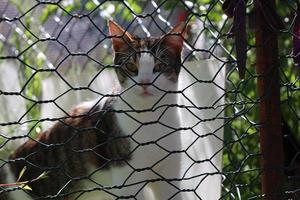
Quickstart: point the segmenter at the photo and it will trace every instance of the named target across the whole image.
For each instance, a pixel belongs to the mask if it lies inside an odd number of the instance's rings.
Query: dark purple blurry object
[[[222,8],[224,12],[227,16],[231,18],[231,16],[232,18],[234,14],[234,10],[236,6],[237,0],[225,0],[225,1],[222,6]]]
[[[223,9],[226,15],[231,18],[232,17],[234,18],[233,25],[233,26],[228,34],[228,37],[234,37],[235,39],[236,50],[237,60],[237,65],[239,73],[240,78],[243,79],[245,75],[246,66],[247,52],[247,43],[246,22],[246,5],[245,0],[225,0],[225,1],[222,6]]]
[[[247,46],[246,25],[246,4],[244,0],[238,0],[237,4],[234,10],[234,25],[233,23],[234,29],[235,41],[236,49],[237,61],[237,65],[239,73],[240,78],[243,79],[245,75],[246,64],[247,54]]]

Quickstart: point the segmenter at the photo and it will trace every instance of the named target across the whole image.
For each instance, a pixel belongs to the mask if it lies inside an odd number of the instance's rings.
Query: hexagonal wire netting
[[[109,195],[114,199],[143,199],[143,194],[148,192],[148,199],[155,199],[155,183],[165,183],[166,199],[261,199],[265,193],[261,190],[262,175],[259,130],[264,124],[259,122],[259,104],[262,100],[257,93],[257,81],[260,76],[255,70],[256,59],[255,30],[256,24],[253,1],[246,1],[247,33],[247,62],[244,80],[239,78],[234,40],[232,36],[233,20],[225,15],[222,9],[223,1],[194,0],[190,1],[174,0],[127,1],[73,0],[27,0],[23,1],[11,0],[0,1],[0,126],[1,183],[0,199],[15,199],[17,194],[19,199],[29,195],[34,199],[92,199],[89,194],[95,192],[97,197]],[[176,93],[184,97],[185,103],[172,102],[168,105],[159,105],[160,98],[149,111],[154,112],[164,107],[168,107],[155,121],[143,122],[143,117],[133,119],[138,122],[138,130],[150,124],[159,124],[170,129],[167,135],[152,141],[138,142],[134,132],[112,139],[105,131],[110,130],[118,131],[117,125],[112,121],[118,113],[143,113],[149,110],[136,109],[125,100],[124,93],[116,94],[110,93],[116,80],[112,70],[119,66],[113,64],[113,50],[107,24],[107,19],[112,19],[127,31],[142,38],[153,36],[159,37],[167,33],[179,22],[184,22],[186,29],[181,70],[193,77],[192,81]],[[278,1],[277,11],[285,26],[284,30],[278,32],[279,44],[279,59],[281,124],[284,164],[278,171],[284,172],[283,191],[288,197],[297,199],[299,180],[299,117],[299,78],[293,61],[292,48],[293,29],[297,13],[297,1]],[[120,159],[132,168],[121,185],[115,184],[110,185],[100,181],[109,169],[111,163],[121,161],[104,152],[109,146],[120,145],[119,154],[124,150],[123,141],[134,140],[137,146],[129,152],[131,157],[137,151],[148,145],[152,148],[159,148],[164,156],[153,165],[142,168],[133,167],[127,157]],[[169,177],[156,171],[160,162],[173,162],[171,158],[178,154],[188,157],[181,162],[183,172],[177,177]],[[121,99],[131,107],[127,111],[108,108],[97,112],[93,109],[101,104],[104,99],[113,97]],[[174,107],[184,111],[180,127],[169,127],[162,119],[167,110]],[[173,137],[190,142],[180,149],[170,150],[162,147],[163,140]],[[133,175],[148,170],[155,174],[154,178],[135,182],[127,182]],[[81,106],[69,113],[74,106],[92,99],[98,99],[88,112]],[[120,193],[122,188],[138,185],[138,189],[132,194]],[[96,169],[85,169],[85,162],[100,163]],[[197,120],[193,125],[188,125],[191,113]],[[153,185],[153,194],[145,189]],[[165,171],[172,171],[173,166],[169,165]],[[181,182],[187,182],[188,187],[180,186]],[[273,25],[274,21],[265,20],[267,24]],[[187,93],[192,88],[193,98]],[[14,176],[8,172],[10,165]],[[169,91],[163,90],[165,97]],[[89,180],[90,184],[80,183]]]

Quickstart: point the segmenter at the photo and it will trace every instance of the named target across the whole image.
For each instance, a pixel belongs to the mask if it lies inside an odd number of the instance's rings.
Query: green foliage
[[[56,5],[49,4],[45,6],[42,12],[42,15],[40,15],[39,20],[43,23],[47,22],[46,21],[49,17],[51,15],[56,13],[58,9],[58,6]]]
[[[20,70],[20,77],[22,90],[22,94],[26,100],[26,109],[27,111],[26,116],[29,121],[33,121],[41,119],[41,107],[38,101],[40,101],[42,94],[42,80],[41,73],[38,72],[38,70],[43,68],[44,63],[45,62],[33,55],[31,48],[27,49],[30,44],[36,39],[30,30],[33,29],[32,24],[32,18],[29,14],[22,16],[22,20],[26,28],[22,30],[24,32],[13,31],[9,42],[14,48],[18,53],[23,53],[19,55],[19,62],[18,62]],[[11,1],[19,9],[20,13],[26,11],[34,5],[31,4],[22,6],[24,2],[20,1]],[[41,127],[38,124],[37,126],[35,122],[28,123],[28,130],[31,130],[33,126],[37,128],[33,130],[37,130]],[[31,136],[35,137],[38,133],[35,131],[30,132]],[[33,60],[38,61],[32,66],[31,64]]]
[[[88,1],[85,5],[85,9],[89,11],[95,10],[94,9],[98,6],[93,2],[95,1]]]
[[[141,6],[140,5],[135,2],[137,1],[131,0],[127,0],[129,1],[125,1],[123,2],[127,4],[125,5],[128,5],[128,10],[130,10],[130,13],[135,14],[133,15],[140,14],[141,14],[142,10]]]
[[[32,59],[32,57],[23,56],[23,62],[24,60],[23,68],[24,84],[23,93],[27,100],[26,102],[27,118],[30,120],[39,120],[41,117],[41,105],[37,102],[41,99],[42,93],[42,79],[41,75],[38,71],[31,68],[25,64],[29,62],[28,59]],[[30,130],[32,126],[36,126],[34,122],[29,124],[28,123]],[[36,136],[37,132],[33,131],[32,133],[31,131],[32,137]],[[42,66],[43,65],[39,66],[35,67],[41,68]],[[40,129],[39,125],[35,128],[39,127]],[[43,62],[40,63],[43,64]],[[39,129],[34,129],[37,130]]]
[[[291,58],[292,52],[292,39],[293,23],[293,19],[295,15],[295,11],[296,7],[294,1],[289,0],[287,1],[278,1],[278,12],[283,20],[287,31],[279,35],[279,58],[281,69],[280,67],[281,85],[281,105],[282,117],[288,124],[295,136],[300,142],[300,134],[296,134],[300,132],[300,126],[299,122],[300,116],[300,110],[296,108],[300,108],[300,101],[299,103],[300,95],[299,90],[300,86],[299,73],[299,69],[294,65],[293,58]]]

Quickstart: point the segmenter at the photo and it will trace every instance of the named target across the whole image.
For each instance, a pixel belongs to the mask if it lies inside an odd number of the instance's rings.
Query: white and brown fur
[[[180,199],[180,187],[178,182],[180,165],[180,140],[178,136],[179,124],[176,93],[178,88],[177,81],[181,65],[181,53],[183,45],[184,25],[180,24],[176,26],[167,34],[159,38],[150,38],[140,39],[127,32],[114,22],[109,20],[109,29],[115,54],[114,61],[116,71],[121,87],[115,97],[107,97],[75,107],[66,118],[59,121],[48,130],[40,134],[36,140],[30,139],[16,150],[10,157],[8,163],[1,168],[8,168],[16,178],[24,166],[28,167],[20,181],[31,180],[45,171],[49,172],[48,177],[28,184],[33,190],[26,192],[34,199],[108,199],[117,199],[121,197],[132,199],[154,199],[158,200],[169,199]],[[0,199],[13,199],[9,188],[0,192]]]

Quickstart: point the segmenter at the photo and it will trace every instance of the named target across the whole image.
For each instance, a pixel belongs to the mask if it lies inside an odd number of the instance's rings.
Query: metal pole
[[[258,94],[260,99],[259,109],[260,135],[261,162],[262,172],[262,191],[264,195],[264,199],[271,200],[278,200],[283,199],[283,153],[281,129],[280,97],[278,50],[277,33],[268,26],[268,22],[263,12],[267,11],[271,8],[275,8],[275,0],[255,0],[254,3],[256,16],[255,17],[256,28],[255,32],[256,42],[256,71],[258,76],[257,83]]]

